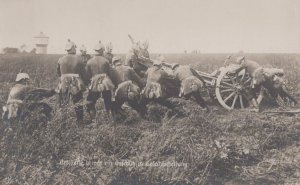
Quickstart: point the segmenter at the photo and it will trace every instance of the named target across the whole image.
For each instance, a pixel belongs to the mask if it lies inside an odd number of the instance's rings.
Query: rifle
[[[135,44],[136,43],[130,34],[128,34],[128,36],[130,40],[132,43],[133,44]]]
[[[297,110],[293,110],[279,111],[264,111],[264,113],[279,114],[295,114],[300,113],[300,109],[295,109]]]

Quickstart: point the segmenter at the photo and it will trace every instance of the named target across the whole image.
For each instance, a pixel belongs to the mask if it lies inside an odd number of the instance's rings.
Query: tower
[[[47,54],[47,49],[49,38],[50,37],[46,36],[43,32],[41,32],[36,36],[34,37],[36,48],[36,53],[39,54]]]

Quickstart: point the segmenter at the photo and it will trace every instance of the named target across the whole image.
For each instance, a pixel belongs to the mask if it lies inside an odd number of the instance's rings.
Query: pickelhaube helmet
[[[76,44],[72,41],[71,41],[69,38],[65,47],[65,50],[68,51],[72,49],[73,47],[76,48],[77,48]]]
[[[107,52],[111,52],[113,50],[113,46],[111,42],[109,42],[106,46],[106,50]]]
[[[83,45],[81,45],[80,50],[81,51],[86,52],[87,50],[85,46]]]
[[[99,43],[95,45],[94,50],[97,51],[101,50],[105,50],[105,47],[101,42],[100,40]]]
[[[15,81],[18,82],[23,79],[29,79],[29,75],[26,73],[18,73]]]
[[[114,56],[112,59],[112,63],[114,64],[121,61],[121,57],[119,56]]]
[[[245,61],[245,57],[243,56],[244,57],[239,57],[236,59],[236,63],[241,63],[244,59]]]

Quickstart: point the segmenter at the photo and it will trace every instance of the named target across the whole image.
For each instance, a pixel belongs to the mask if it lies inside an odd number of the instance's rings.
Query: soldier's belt
[[[127,80],[129,81],[125,81],[119,84],[118,87],[115,92],[115,96],[119,98],[123,98],[132,100],[138,97],[140,92],[140,90],[138,86],[134,84],[131,80]]]
[[[92,81],[99,78],[104,78],[108,77],[108,75],[104,73],[102,74],[98,74],[92,77]]]
[[[91,83],[89,87],[89,91],[90,90],[94,92],[102,92],[107,90],[111,90],[112,91],[115,87],[111,80],[107,74],[98,74],[96,75],[92,78]]]
[[[61,79],[60,77],[60,82],[56,90],[56,92],[63,93],[72,93],[70,94],[74,95],[83,90],[85,90],[85,88],[81,78],[80,78],[79,74],[74,74],[68,73],[70,74],[62,74]]]
[[[67,74],[62,74],[61,76],[61,80],[62,80],[67,77],[74,77],[78,78],[79,76],[79,74],[75,74],[69,73]]]

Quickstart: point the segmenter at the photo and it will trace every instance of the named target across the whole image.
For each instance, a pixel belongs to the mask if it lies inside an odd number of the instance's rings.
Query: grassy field
[[[290,115],[286,114],[276,115],[261,113],[252,113],[237,110],[229,112],[217,104],[211,104],[212,112],[207,115],[193,102],[175,98],[171,100],[179,105],[176,110],[169,110],[164,107],[154,104],[149,104],[147,120],[141,119],[136,112],[128,108],[124,111],[128,114],[118,123],[109,123],[106,118],[101,100],[97,105],[98,113],[96,124],[91,124],[81,127],[76,125],[74,113],[72,107],[65,109],[59,109],[55,103],[55,97],[46,100],[54,109],[52,118],[49,122],[42,116],[34,112],[24,122],[11,125],[11,129],[0,121],[0,184],[78,184],[143,185],[158,184],[162,185],[201,184],[287,184],[300,184],[300,118],[299,114]],[[5,104],[9,90],[13,85],[16,75],[21,68],[30,75],[34,86],[49,88],[55,88],[57,84],[56,67],[56,62],[61,55],[0,55],[0,82],[1,88],[0,107]],[[290,93],[300,101],[300,54],[245,54],[246,57],[258,61],[262,66],[284,68]],[[211,72],[222,66],[226,54],[166,54],[165,58],[169,63],[192,64],[196,69],[206,72]],[[266,106],[265,109],[277,110],[279,108]]]

